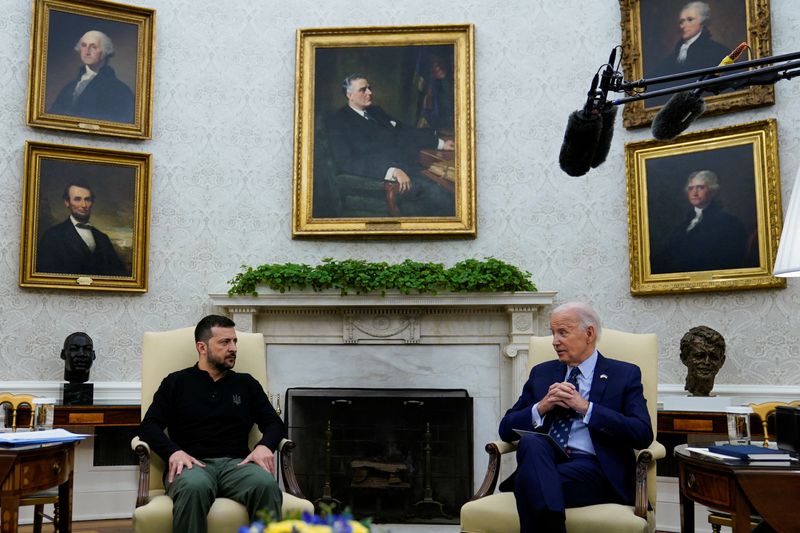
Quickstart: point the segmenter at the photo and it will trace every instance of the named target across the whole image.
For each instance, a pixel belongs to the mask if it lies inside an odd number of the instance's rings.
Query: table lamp
[[[798,169],[792,194],[783,227],[774,267],[773,275],[780,277],[796,277],[800,276],[800,169]]]

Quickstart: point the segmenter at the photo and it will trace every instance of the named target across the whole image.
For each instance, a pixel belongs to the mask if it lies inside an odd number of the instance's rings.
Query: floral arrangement
[[[270,521],[268,515],[260,511],[257,515],[259,519],[248,526],[241,526],[238,533],[370,533],[369,520],[362,522],[353,520],[352,514],[346,509],[341,515],[336,515],[328,510],[323,509],[321,516],[312,515],[304,512],[299,517],[289,518],[279,521]]]

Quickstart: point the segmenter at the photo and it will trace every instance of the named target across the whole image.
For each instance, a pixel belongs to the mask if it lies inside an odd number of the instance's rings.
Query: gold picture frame
[[[292,237],[335,236],[476,236],[474,49],[474,27],[470,24],[448,25],[299,29],[297,39]],[[370,91],[367,114],[355,113],[347,94],[355,95],[359,84]],[[403,192],[403,173],[410,178],[411,188]],[[349,94],[342,84],[346,77],[352,90]]]
[[[27,141],[25,151],[20,256],[20,287],[139,292],[147,292],[147,280],[151,154],[85,147],[60,145]]]
[[[772,276],[782,223],[779,158],[776,120],[770,119],[750,123],[690,133],[668,142],[650,140],[626,143],[626,162],[631,290],[632,295],[786,287],[786,279]],[[689,185],[706,184],[705,188],[692,192]],[[695,206],[702,207],[699,215]]]
[[[152,132],[152,101],[155,10],[96,0],[33,0],[29,84],[26,118],[29,126],[140,139],[150,139]]]
[[[746,50],[738,61],[768,57],[772,54],[770,15],[770,0],[706,0],[702,2],[709,7],[710,22],[695,38],[688,50],[682,66],[677,66],[674,60],[680,52],[683,36],[678,17],[690,0],[620,0],[623,58],[622,64],[626,79],[632,81],[715,66],[742,41],[750,46],[749,56]],[[740,90],[713,95],[704,92],[706,107],[705,115],[715,115],[737,110],[775,104],[774,85],[746,87]],[[648,126],[670,96],[664,96],[626,103],[623,112],[623,123],[626,128]],[[667,84],[648,86],[648,91],[665,88]],[[676,85],[689,83],[696,80],[686,79],[670,84]],[[686,28],[687,36],[697,29]]]

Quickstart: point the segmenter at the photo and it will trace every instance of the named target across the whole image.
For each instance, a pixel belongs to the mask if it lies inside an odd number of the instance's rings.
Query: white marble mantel
[[[226,294],[210,294],[213,304],[234,320],[240,330],[264,333],[267,347],[272,344],[398,344],[497,345],[502,353],[512,361],[513,373],[503,378],[501,386],[515,400],[524,380],[528,341],[532,335],[543,334],[537,327],[538,312],[554,302],[556,292],[441,293],[436,295],[391,293],[341,296],[338,292],[288,291],[283,293],[261,288],[258,296],[230,296]]]
[[[258,296],[209,295],[218,311],[232,318],[240,330],[264,333],[271,392],[277,393],[293,387],[442,388],[466,389],[473,400],[474,472],[484,471],[486,460],[483,444],[497,438],[497,424],[503,413],[516,399],[525,380],[529,340],[531,336],[545,334],[545,315],[555,298],[556,292],[402,294],[341,296],[338,292],[291,291],[283,293],[260,289]]]

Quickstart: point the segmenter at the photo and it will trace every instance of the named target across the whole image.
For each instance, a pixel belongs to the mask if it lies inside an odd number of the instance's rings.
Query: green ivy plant
[[[243,265],[242,269],[229,283],[228,295],[248,295],[257,296],[257,286],[265,286],[282,293],[288,290],[310,288],[317,292],[327,289],[338,289],[343,296],[353,292],[357,294],[380,293],[384,295],[387,290],[397,290],[404,294],[419,293],[435,294],[439,291],[470,292],[536,291],[530,273],[497,259],[489,257],[482,261],[471,259],[460,262],[449,268],[440,263],[418,262],[407,260],[397,264],[350,259],[339,261],[327,257],[318,266],[291,263],[265,264],[255,267]]]

